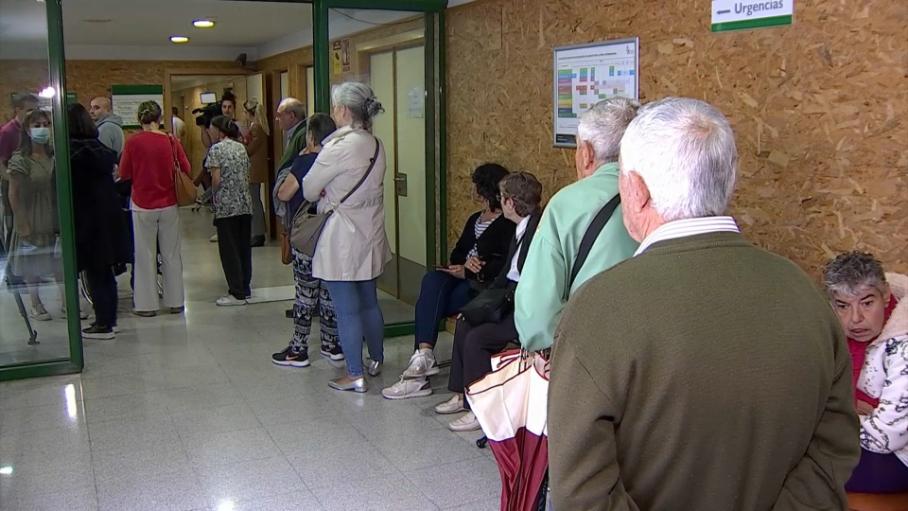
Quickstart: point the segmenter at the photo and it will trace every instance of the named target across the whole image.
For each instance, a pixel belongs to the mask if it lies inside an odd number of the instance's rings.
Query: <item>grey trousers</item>
[[[135,274],[134,303],[136,311],[156,311],[160,308],[159,304],[157,282],[157,251],[161,256],[161,270],[163,278],[163,307],[179,307],[184,305],[183,267],[181,255],[181,244],[180,221],[177,206],[172,206],[164,209],[152,211],[133,211],[135,260],[134,269]]]
[[[253,214],[251,226],[251,238],[261,237],[265,235],[265,215],[263,203],[261,197],[261,189],[262,185],[259,183],[250,183],[249,188],[252,200],[252,206]]]

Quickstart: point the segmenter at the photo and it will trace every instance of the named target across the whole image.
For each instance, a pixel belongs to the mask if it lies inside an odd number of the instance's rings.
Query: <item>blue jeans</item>
[[[365,338],[371,360],[383,362],[383,340],[384,320],[378,303],[377,290],[377,279],[368,281],[323,281],[333,301],[336,314],[338,334],[343,352],[345,356],[348,376],[356,378],[363,376],[362,347]]]
[[[845,487],[847,492],[880,494],[908,492],[908,469],[894,453],[884,454],[873,453],[862,448],[860,460]]]
[[[423,278],[420,292],[415,309],[415,341],[417,350],[420,343],[430,344],[434,347],[438,338],[438,326],[441,320],[456,313],[471,300],[471,287],[467,280],[459,279],[441,271],[430,271]]]

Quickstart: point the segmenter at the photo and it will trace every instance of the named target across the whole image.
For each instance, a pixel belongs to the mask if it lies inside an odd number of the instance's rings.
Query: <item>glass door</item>
[[[0,45],[3,49],[0,77],[2,96],[0,139],[0,277],[0,380],[80,371],[83,365],[73,229],[68,134],[65,106],[67,95],[64,80],[61,7],[59,0],[42,2],[15,2],[4,14],[28,29],[0,33]]]
[[[392,251],[392,259],[379,281],[380,301],[387,325],[411,324],[422,278],[427,269],[438,263],[444,230],[439,228],[440,194],[439,185],[443,180],[439,155],[439,91],[436,85],[439,74],[437,59],[438,43],[435,39],[439,15],[401,10],[349,8],[330,2],[332,6],[327,12],[327,89],[346,81],[358,81],[370,85],[385,109],[374,121],[373,132],[384,143],[387,166],[384,184],[385,225]],[[316,97],[320,110],[326,111],[325,96]],[[316,78],[316,91],[323,93]],[[316,53],[319,49],[319,40],[315,39]],[[316,55],[316,75],[320,73]]]

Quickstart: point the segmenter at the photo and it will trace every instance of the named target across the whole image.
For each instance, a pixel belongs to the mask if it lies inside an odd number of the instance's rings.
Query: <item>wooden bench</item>
[[[874,494],[848,493],[848,503],[850,511],[908,511],[908,493],[896,494]]]

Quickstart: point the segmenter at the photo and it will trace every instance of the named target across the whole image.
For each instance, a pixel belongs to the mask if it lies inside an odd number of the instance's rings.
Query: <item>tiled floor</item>
[[[280,368],[270,364],[269,355],[286,344],[291,324],[284,317],[285,301],[223,310],[212,303],[223,287],[215,246],[202,239],[208,235],[203,223],[190,217],[184,250],[186,263],[187,314],[144,319],[123,316],[116,341],[85,341],[86,369],[82,375],[0,383],[0,510],[113,510],[433,510],[438,509],[497,510],[500,477],[490,453],[472,444],[479,434],[453,434],[444,427],[449,417],[434,416],[432,405],[446,398],[446,371],[433,379],[436,395],[397,403],[381,399],[380,388],[395,381],[412,351],[412,339],[387,339],[385,345],[386,366],[383,376],[371,379],[371,389],[365,396],[331,391],[326,382],[341,370],[314,354],[313,366],[302,369]],[[286,285],[288,269],[278,264],[274,248],[256,249],[255,284],[261,286]],[[439,350],[444,359],[450,351],[451,336],[443,336]]]

